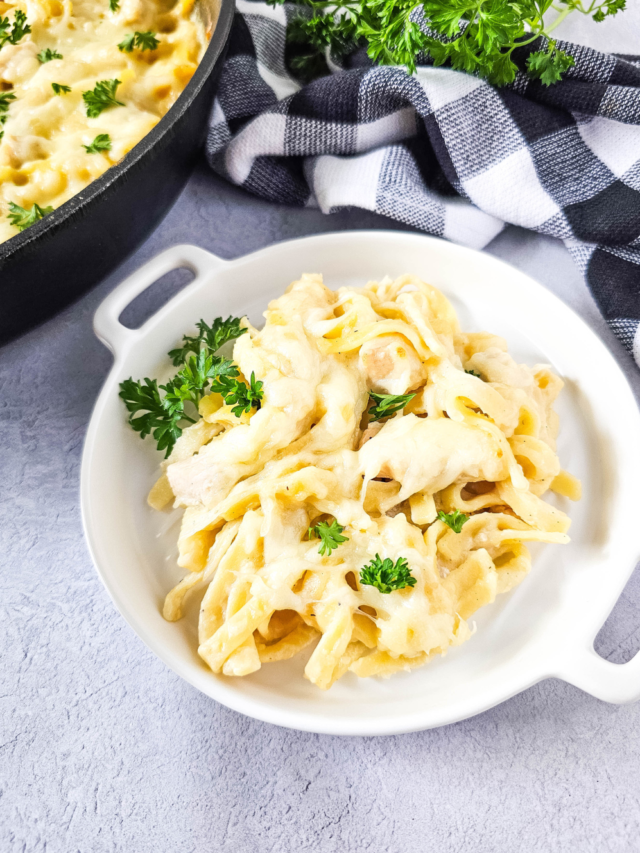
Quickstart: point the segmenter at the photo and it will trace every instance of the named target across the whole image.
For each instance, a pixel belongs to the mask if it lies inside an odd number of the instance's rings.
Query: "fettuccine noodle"
[[[245,377],[253,374],[265,384],[261,409],[237,418],[215,393],[201,402],[202,420],[182,433],[149,500],[158,509],[172,502],[185,509],[179,540],[179,565],[189,573],[167,596],[163,614],[171,621],[182,617],[187,596],[204,591],[199,616],[199,655],[216,674],[246,676],[268,662],[287,659],[314,643],[304,675],[324,690],[348,671],[362,677],[412,669],[471,637],[469,619],[477,609],[521,583],[531,566],[527,542],[568,543],[569,517],[542,498],[550,490],[578,500],[580,483],[561,468],[554,447],[559,422],[552,406],[563,384],[546,365],[520,366],[510,357],[503,339],[485,332],[462,333],[453,308],[441,292],[412,276],[331,292],[319,275],[305,275],[269,306],[263,330],[251,328],[234,345],[234,359]],[[361,569],[375,557],[406,560],[416,584],[386,593],[361,581]],[[383,420],[370,420],[370,393],[413,396],[403,409]],[[309,538],[309,527],[336,519],[346,538],[329,554],[320,554],[318,538]],[[468,516],[459,533],[437,516],[457,511]]]

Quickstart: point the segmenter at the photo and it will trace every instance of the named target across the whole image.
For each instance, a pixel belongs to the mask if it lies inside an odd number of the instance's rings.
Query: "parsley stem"
[[[563,10],[559,12],[558,16],[549,26],[545,28],[544,34],[547,35],[553,31],[567,16],[572,11],[572,7],[566,6]]]

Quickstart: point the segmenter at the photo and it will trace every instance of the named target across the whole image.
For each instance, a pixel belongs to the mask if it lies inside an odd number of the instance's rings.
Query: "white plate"
[[[596,655],[592,643],[640,557],[636,512],[640,464],[640,416],[627,381],[606,347],[572,310],[526,275],[490,256],[427,236],[381,231],[330,234],[281,243],[229,263],[192,246],[177,246],[157,257],[114,290],[95,313],[95,333],[114,352],[115,362],[94,409],[83,454],[81,497],[85,531],[96,568],[119,610],[143,641],[179,675],[212,698],[244,714],[279,725],[322,733],[361,735],[402,733],[447,724],[477,714],[549,676],[560,677],[606,701],[623,702],[640,698],[640,654],[624,666],[610,663]],[[212,674],[197,655],[194,610],[178,623],[166,623],[160,614],[164,596],[182,574],[174,563],[177,528],[167,529],[172,517],[150,511],[145,500],[161,458],[149,440],[143,443],[127,424],[117,384],[125,378],[164,377],[171,367],[166,354],[201,318],[246,314],[258,325],[267,303],[303,272],[323,272],[327,286],[363,286],[367,280],[413,272],[444,291],[455,306],[464,330],[487,330],[505,336],[517,361],[549,362],[567,383],[557,406],[561,419],[559,454],[563,464],[583,480],[584,497],[580,503],[566,507],[572,518],[571,545],[537,547],[532,572],[520,587],[477,614],[478,632],[469,642],[422,669],[384,679],[359,680],[349,673],[326,694],[302,678],[304,659],[269,665],[241,680]],[[192,268],[196,279],[137,330],[127,330],[117,320],[128,303],[161,275],[176,267]]]

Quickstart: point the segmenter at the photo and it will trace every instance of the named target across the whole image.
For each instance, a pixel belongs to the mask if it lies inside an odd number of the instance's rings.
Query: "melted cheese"
[[[184,596],[208,583],[200,614],[200,655],[214,671],[234,676],[250,674],[265,662],[287,658],[317,640],[304,674],[323,689],[349,670],[362,677],[416,667],[472,636],[467,621],[474,611],[523,580],[531,564],[525,541],[567,542],[568,516],[540,498],[550,488],[577,495],[578,490],[562,472],[555,451],[556,420],[551,406],[563,383],[545,366],[516,365],[502,340],[486,333],[463,334],[445,296],[413,276],[332,293],[317,276],[307,276],[292,284],[283,296],[270,304],[262,331],[250,328],[235,344],[234,357],[244,377],[252,373],[265,384],[261,409],[237,419],[213,396],[201,406],[206,419],[183,432],[166,466],[166,474],[154,494],[161,505],[169,485],[177,506],[186,508],[179,541],[180,565],[192,571],[167,597],[165,616],[180,618]],[[415,583],[389,593],[363,582],[362,569],[375,560],[406,561]],[[371,393],[415,394],[404,409],[380,422],[372,421],[369,412]],[[321,553],[320,543],[307,532],[321,520],[337,520],[346,538],[330,553]],[[458,532],[441,518],[456,511],[469,517]]]
[[[34,205],[57,208],[122,159],[162,118],[191,79],[206,46],[206,36],[190,2],[169,0],[121,0],[119,10],[111,13],[108,0],[29,0],[17,3],[2,3],[3,15],[13,21],[15,10],[25,11],[31,31],[15,45],[5,44],[0,50],[0,89],[16,96],[10,103],[0,147],[0,242],[19,233],[7,218],[9,201],[29,210]],[[96,118],[88,118],[82,95],[102,80],[121,80],[115,97],[125,105],[109,107]],[[119,51],[118,44],[135,32],[153,31],[160,42],[156,50]],[[100,134],[109,134],[112,146],[109,152],[88,154],[85,149]],[[36,56],[46,47],[56,51],[64,58],[41,63]],[[71,92],[56,96],[51,83],[69,86]]]

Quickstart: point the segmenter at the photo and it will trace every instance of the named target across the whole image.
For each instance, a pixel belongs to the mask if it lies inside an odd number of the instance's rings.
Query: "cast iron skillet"
[[[0,343],[4,343],[59,310],[102,279],[142,242],[166,214],[185,183],[204,140],[216,82],[223,60],[234,11],[234,0],[199,0],[200,11],[207,33],[215,26],[206,52],[192,79],[169,112],[122,160],[89,186],[35,225],[0,245]]]

